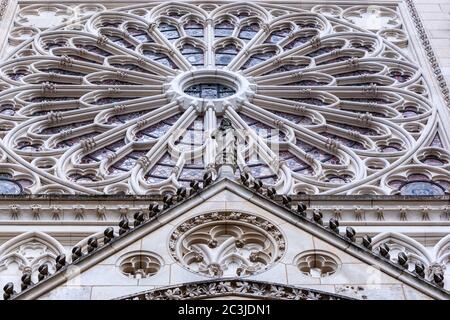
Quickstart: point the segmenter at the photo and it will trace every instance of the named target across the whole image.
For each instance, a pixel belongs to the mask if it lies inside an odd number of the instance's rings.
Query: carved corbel
[[[61,218],[62,211],[62,207],[60,206],[53,205],[50,207],[52,214],[52,220],[60,220]]]
[[[20,206],[16,204],[13,204],[9,206],[10,213],[12,221],[13,220],[18,220],[20,215],[21,209],[21,207]]]
[[[377,221],[383,221],[385,220],[384,215],[384,213],[383,208],[382,208],[378,206],[375,208],[375,212],[377,217]]]
[[[129,207],[124,205],[119,205],[118,207],[118,211],[120,215],[120,220],[121,220],[125,218],[127,218],[128,213],[129,211]]]
[[[106,207],[103,205],[97,205],[96,212],[98,221],[103,221],[107,220],[106,217]]]
[[[424,206],[426,207],[422,207],[421,211],[422,217],[422,221],[430,221],[429,213],[429,209],[430,210],[428,206]]]
[[[437,263],[439,262],[435,262],[431,264],[426,268],[427,279],[433,279],[435,274],[436,275],[439,274],[439,275],[443,275],[445,274],[446,266],[445,264]]]
[[[408,211],[409,211],[408,207],[401,207],[399,211],[400,215],[400,221],[407,221],[408,219],[407,214],[408,216]]]
[[[361,221],[365,220],[365,211],[360,206],[356,206],[355,208],[354,206],[354,210],[355,220],[357,221]]]
[[[333,214],[334,218],[338,220],[342,220],[342,208],[340,207],[336,207],[336,205],[333,209]]]
[[[441,220],[444,220],[449,221],[450,219],[450,206],[448,205],[446,205],[443,209],[443,211],[441,215]]]
[[[30,206],[30,207],[33,217],[34,220],[40,220],[41,206],[42,205],[34,204]]]
[[[84,220],[85,207],[82,205],[76,205],[72,207],[75,215],[75,220],[79,221]]]

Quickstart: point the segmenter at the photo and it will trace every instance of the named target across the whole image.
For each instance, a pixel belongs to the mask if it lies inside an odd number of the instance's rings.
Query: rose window
[[[193,218],[181,224],[172,234],[169,245],[173,257],[189,270],[193,272],[212,277],[229,277],[253,275],[268,269],[281,257],[285,249],[285,243],[282,234],[273,224],[258,217],[243,213],[227,212],[221,212],[201,215]]]
[[[20,11],[20,26],[10,34],[10,43],[20,43],[0,65],[0,174],[9,174],[12,178],[0,179],[1,193],[27,193],[144,194],[172,192],[194,180],[202,180],[204,172],[215,168],[215,140],[210,136],[224,117],[229,119],[240,137],[236,176],[245,172],[284,193],[331,194],[390,194],[400,190],[407,195],[412,186],[404,184],[393,185],[382,179],[403,164],[411,164],[440,173],[443,182],[421,182],[422,193],[440,194],[448,189],[448,154],[444,144],[434,145],[429,140],[436,136],[434,117],[436,110],[430,100],[429,90],[420,69],[398,46],[400,42],[389,42],[401,24],[397,13],[374,6],[369,10],[356,6],[342,10],[334,6],[318,6],[305,10],[272,5],[239,3],[222,5],[162,3],[119,8],[110,11],[101,6],[84,6],[78,10],[65,10],[61,4],[42,11],[33,5]],[[43,28],[41,23],[50,16],[57,17],[58,26]],[[426,154],[414,157],[415,152],[428,148]]]

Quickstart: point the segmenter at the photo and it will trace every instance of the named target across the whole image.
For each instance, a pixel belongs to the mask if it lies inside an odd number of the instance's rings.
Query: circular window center
[[[198,83],[200,84],[189,85],[184,91],[184,93],[197,98],[208,99],[219,99],[228,97],[236,94],[236,90],[226,85],[221,84],[217,83]]]
[[[176,99],[177,103],[185,109],[195,106],[199,110],[205,110],[209,107],[213,107],[217,115],[222,116],[227,106],[234,105],[239,101],[246,101],[253,92],[253,83],[251,83],[242,75],[225,70],[217,69],[200,69],[181,73],[173,78],[168,86],[164,88],[172,99]]]

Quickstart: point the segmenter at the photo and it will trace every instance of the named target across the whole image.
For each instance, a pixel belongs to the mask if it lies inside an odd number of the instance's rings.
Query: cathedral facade
[[[431,44],[437,34],[428,30],[420,8],[414,0],[364,1],[202,1],[104,1],[94,2],[0,0],[0,286],[4,300],[57,299],[81,300],[228,299],[336,300],[355,299],[445,300],[450,298],[450,94],[441,60]]]

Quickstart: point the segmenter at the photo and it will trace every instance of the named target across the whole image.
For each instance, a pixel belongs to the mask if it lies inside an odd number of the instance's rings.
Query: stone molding
[[[13,225],[23,221],[32,224],[45,222],[51,224],[64,222],[65,224],[86,222],[102,225],[108,224],[108,221],[118,221],[124,215],[131,217],[135,211],[148,209],[148,205],[153,202],[162,202],[162,196],[113,196],[33,195],[25,195],[23,196],[0,196],[0,209],[8,219],[0,219],[0,224],[6,224]],[[426,225],[438,223],[445,224],[450,224],[450,196],[433,197],[381,196],[343,196],[299,195],[291,197],[293,203],[302,202],[308,206],[308,214],[315,209],[320,209],[325,219],[333,217],[337,219],[342,223],[355,225],[373,222],[378,225],[394,225],[398,222],[404,225],[411,223]],[[83,221],[75,219],[76,213],[80,211],[79,204],[83,202]],[[274,201],[282,202],[281,196],[277,196]]]
[[[282,300],[353,300],[352,298],[311,289],[297,287],[280,284],[238,279],[221,279],[214,281],[210,281],[194,282],[186,284],[161,288],[119,298],[114,300],[188,300],[205,299],[217,297],[238,296],[261,299]]]
[[[419,36],[420,41],[424,49],[435,78],[438,83],[440,91],[448,108],[450,106],[450,91],[444,76],[440,67],[436,56],[432,47],[431,42],[428,36],[419,14],[413,0],[404,0],[408,9],[410,16],[417,31]]]

